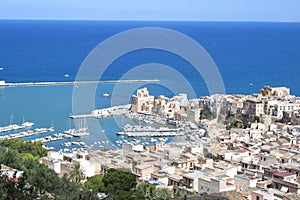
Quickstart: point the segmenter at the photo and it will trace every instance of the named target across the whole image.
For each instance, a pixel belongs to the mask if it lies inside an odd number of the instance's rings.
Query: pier
[[[128,105],[115,106],[107,108],[100,109],[94,110],[89,114],[73,115],[70,116],[71,119],[90,118],[100,118],[109,117],[115,115],[124,115],[128,113],[131,105],[130,104],[126,104]]]
[[[155,128],[151,126],[141,126],[126,124],[123,129],[124,132],[177,132],[180,130],[176,128],[171,128],[165,127]]]
[[[176,128],[172,128],[164,127],[156,128],[149,126],[138,126],[127,124],[126,124],[123,129],[123,132],[117,132],[117,135],[126,135],[129,137],[171,137],[180,136],[184,135],[184,130],[181,130]]]
[[[159,82],[159,80],[157,79],[143,79],[139,80],[138,79],[134,80],[108,80],[90,81],[72,81],[50,82],[34,82],[16,83],[7,83],[4,81],[0,81],[0,87],[12,87],[31,86],[41,86],[60,85],[75,85],[94,84],[113,83],[154,83]]]
[[[10,134],[2,136],[0,136],[0,140],[8,139],[21,138],[29,137],[35,135],[47,133],[55,131],[54,130],[54,128],[52,127],[48,128],[37,128],[33,130],[24,131],[17,133]]]
[[[181,132],[126,132],[125,135],[127,135],[129,137],[169,137],[182,136],[185,134]]]
[[[96,117],[92,114],[82,114],[80,115],[71,115],[70,118],[73,119],[89,118]]]

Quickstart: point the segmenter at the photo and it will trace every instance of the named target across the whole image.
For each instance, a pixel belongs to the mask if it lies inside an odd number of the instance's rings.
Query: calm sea
[[[264,85],[277,86],[286,86],[291,88],[291,93],[300,96],[300,82],[299,78],[300,70],[300,23],[234,22],[181,22],[103,21],[10,21],[0,21],[0,69],[0,80],[11,82],[60,81],[73,81],[81,64],[92,49],[107,38],[126,30],[144,27],[161,27],[176,30],[192,38],[204,47],[216,64],[224,82],[226,93],[235,94],[239,93],[246,94],[257,93]],[[16,123],[21,123],[24,118],[35,123],[37,127],[44,127],[55,126],[55,132],[62,132],[68,128],[69,121],[68,117],[72,112],[72,96],[73,86],[42,86],[38,87],[22,87],[0,88],[0,126],[8,125],[11,119]],[[150,63],[158,63],[172,67],[185,77],[192,86],[197,96],[210,94],[201,76],[195,74],[189,62],[169,52],[152,49],[144,49],[125,54],[113,62],[100,79],[118,79],[131,69],[139,65]],[[120,139],[115,136],[115,132],[120,130],[114,123],[114,118],[99,120],[104,132],[94,131],[91,126],[91,135],[83,139],[88,143],[96,146],[103,145],[101,141],[106,140],[114,141]],[[121,93],[112,97],[102,97],[103,93],[112,93],[116,84],[103,84],[97,88],[94,100],[97,108],[102,108],[110,106],[113,98],[114,104],[129,104],[129,94]],[[172,89],[156,84],[146,84],[152,94],[156,96],[162,94],[169,96],[173,95]],[[146,73],[138,72],[136,79],[149,78],[156,78],[160,72],[151,70]],[[166,79],[173,85],[180,84],[166,75]],[[59,142],[53,144],[58,150],[60,147]],[[89,113],[90,109],[83,112]]]

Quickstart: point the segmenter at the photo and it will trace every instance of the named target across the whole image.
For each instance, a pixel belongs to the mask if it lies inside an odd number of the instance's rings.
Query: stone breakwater
[[[0,81],[0,87],[12,87],[29,86],[39,86],[58,85],[74,85],[93,84],[112,83],[136,83],[141,82],[152,83],[159,82],[159,80],[157,79],[143,79],[139,80],[138,79],[134,80],[109,80],[91,81],[73,81],[51,82],[35,82],[17,83],[7,83],[4,81]]]

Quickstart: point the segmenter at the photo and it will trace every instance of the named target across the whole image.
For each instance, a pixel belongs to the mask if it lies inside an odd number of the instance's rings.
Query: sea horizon
[[[247,22],[256,22],[261,23],[259,22],[266,23],[300,23],[300,21],[286,20],[191,20],[182,20],[178,19],[174,20],[162,20],[142,19],[57,19],[37,18],[39,19],[31,18],[9,18],[5,19],[1,18],[0,21],[97,21],[101,22],[102,21],[107,21],[109,22],[113,21],[130,22]]]

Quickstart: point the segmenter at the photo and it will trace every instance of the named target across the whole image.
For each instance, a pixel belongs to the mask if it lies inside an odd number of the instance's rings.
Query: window
[[[256,196],[256,200],[260,200],[259,196]]]

